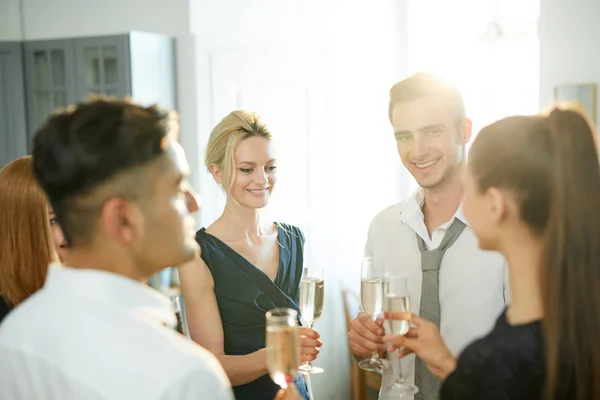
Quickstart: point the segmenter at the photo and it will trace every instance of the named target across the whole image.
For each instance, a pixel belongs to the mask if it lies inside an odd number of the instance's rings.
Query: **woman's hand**
[[[300,360],[302,363],[307,362],[311,362],[315,360],[320,352],[319,348],[322,346],[322,342],[319,340],[320,336],[319,332],[312,328],[304,327],[298,327],[300,351]]]
[[[385,319],[410,320],[414,326],[410,328],[407,334],[403,336],[388,335],[384,337],[384,341],[389,344],[389,350],[394,351],[400,347],[399,358],[406,356],[407,354],[414,353],[425,362],[432,373],[444,380],[456,367],[456,359],[445,344],[440,334],[436,325],[411,313],[398,313],[390,312],[385,315]]]

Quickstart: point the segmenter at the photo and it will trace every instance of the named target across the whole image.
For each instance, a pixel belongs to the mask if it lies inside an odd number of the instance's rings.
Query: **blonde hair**
[[[0,171],[0,233],[0,294],[9,305],[16,306],[43,286],[49,263],[58,261],[53,242],[50,225],[48,218],[48,208],[46,196],[34,178],[32,167],[32,160],[30,156],[24,156],[4,166]]]
[[[235,151],[239,143],[244,140],[251,137],[261,137],[265,139],[271,140],[272,136],[266,125],[261,121],[259,116],[255,113],[244,110],[237,110],[232,112],[225,117],[215,126],[210,135],[205,154],[205,164],[210,173],[213,165],[221,171],[221,182],[224,189],[229,191],[236,177],[236,170]]]

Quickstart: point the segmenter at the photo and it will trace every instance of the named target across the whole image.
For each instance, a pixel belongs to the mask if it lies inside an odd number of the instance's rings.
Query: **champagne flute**
[[[300,310],[302,319],[309,328],[313,327],[315,321],[318,320],[322,313],[324,302],[324,268],[304,267],[300,288]],[[324,371],[322,368],[313,366],[310,361],[307,361],[299,367],[300,373],[319,374]]]
[[[381,264],[376,264],[372,258],[368,257],[363,260],[361,267],[361,302],[362,308],[374,321],[379,317],[383,315],[383,309],[384,295],[387,291],[387,287],[386,280],[383,274],[383,268]],[[369,359],[359,361],[359,367],[364,370],[371,371],[376,371],[386,369],[389,365],[389,360],[381,359],[375,350]]]
[[[267,365],[271,379],[283,389],[287,389],[297,375],[300,356],[297,327],[297,313],[294,309],[280,308],[270,310],[266,314],[266,337]]]
[[[385,275],[388,287],[384,297],[384,313],[394,312],[411,313],[410,296],[408,288],[408,277],[404,275],[389,273]],[[413,395],[419,392],[418,387],[407,383],[403,380],[402,371],[402,359],[398,360],[397,357],[398,350],[392,356],[392,366],[394,374],[394,382],[388,387],[384,389],[387,395],[394,398]],[[403,336],[407,334],[410,328],[410,321],[405,319],[390,319],[388,314],[384,322],[385,333]]]

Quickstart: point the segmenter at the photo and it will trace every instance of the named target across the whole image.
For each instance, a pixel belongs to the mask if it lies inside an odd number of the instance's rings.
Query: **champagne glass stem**
[[[371,357],[371,363],[378,363],[380,358],[378,353],[377,351],[373,351]],[[377,317],[372,317],[374,323],[377,319]]]
[[[377,363],[379,359],[379,355],[378,352],[374,351],[373,353],[372,351],[371,359],[371,363]]]
[[[400,348],[395,351],[392,354],[393,359],[392,360],[392,368],[394,376],[395,382],[399,384],[404,384],[403,375],[401,364],[401,359],[398,359],[398,354],[401,349],[402,348]]]

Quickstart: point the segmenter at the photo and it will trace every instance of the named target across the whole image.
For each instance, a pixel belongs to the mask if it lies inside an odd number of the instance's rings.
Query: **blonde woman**
[[[196,237],[201,249],[201,261],[179,268],[191,338],[218,356],[231,381],[237,400],[264,399],[272,398],[279,388],[268,376],[265,347],[265,312],[272,308],[285,307],[298,310],[299,286],[302,272],[304,236],[299,228],[286,224],[260,220],[260,210],[267,205],[276,184],[276,160],[270,132],[256,114],[245,111],[234,111],[224,118],[212,131],[205,154],[205,163],[218,185],[222,187],[227,197],[225,208],[221,216],[208,228],[199,230]],[[301,361],[315,360],[321,346],[318,331],[302,326],[300,345]],[[304,380],[300,375],[295,382],[303,398],[309,399]]]

